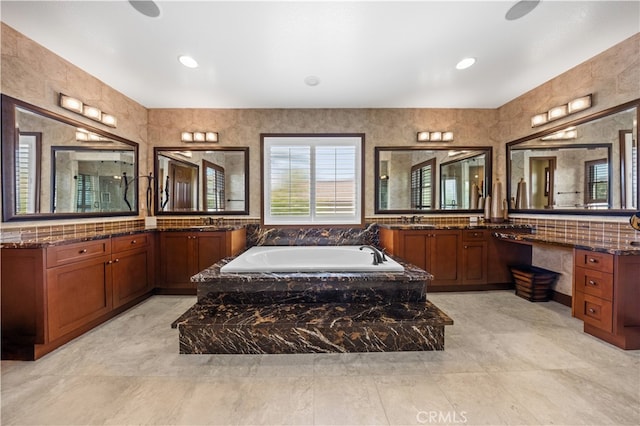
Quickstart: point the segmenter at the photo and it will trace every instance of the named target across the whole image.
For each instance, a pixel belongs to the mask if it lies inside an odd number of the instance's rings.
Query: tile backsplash
[[[544,233],[548,236],[561,239],[573,239],[607,243],[622,243],[632,241],[640,241],[640,231],[635,231],[626,221],[618,222],[599,220],[551,219],[535,217],[533,218],[510,218],[509,222],[518,225],[530,225],[534,227],[537,233]],[[2,224],[0,231],[0,242],[16,242],[48,239],[52,241],[73,238],[80,238],[88,235],[122,233],[146,229],[144,217],[134,219],[62,224],[14,225]],[[197,216],[174,217],[157,217],[157,228],[175,228],[195,226],[204,224],[203,217]],[[444,225],[469,224],[469,216],[417,216],[413,219],[423,224]],[[241,226],[250,225],[259,227],[261,219],[248,217],[213,218],[216,224],[228,226]],[[411,217],[397,216],[376,216],[366,218],[366,223],[391,224],[410,222]]]

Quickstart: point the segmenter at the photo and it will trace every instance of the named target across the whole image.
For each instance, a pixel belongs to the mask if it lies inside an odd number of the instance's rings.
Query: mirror
[[[481,211],[481,198],[491,186],[491,177],[492,147],[463,147],[437,146],[432,147],[411,146],[407,147],[375,147],[375,214],[434,213],[444,211]]]
[[[507,189],[510,211],[519,212],[582,214],[593,214],[596,209],[598,214],[628,214],[628,210],[637,210],[639,197],[638,178],[638,156],[637,125],[639,100],[631,102],[533,135],[507,144]]]
[[[154,196],[157,214],[181,214],[238,215],[249,213],[249,148],[224,147],[187,149],[183,147],[163,148],[155,147],[154,151],[155,165],[155,174],[158,178],[158,186]]]
[[[138,144],[7,96],[2,95],[2,135],[3,221],[54,219],[105,216],[138,215],[137,164]]]

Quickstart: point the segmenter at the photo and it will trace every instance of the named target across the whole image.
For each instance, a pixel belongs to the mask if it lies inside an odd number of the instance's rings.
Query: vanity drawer
[[[488,232],[484,230],[463,230],[463,241],[474,241],[485,240],[488,234]]]
[[[82,242],[50,247],[47,250],[47,268],[54,267],[103,255],[111,253],[110,239],[104,239]]]
[[[613,264],[614,256],[610,254],[577,249],[575,252],[575,267],[582,267],[600,271],[609,273],[613,273]]]
[[[148,246],[149,242],[149,234],[141,233],[142,234],[129,235],[116,237],[112,238],[112,251],[114,253]]]
[[[613,301],[613,275],[608,273],[576,266],[574,279],[575,283],[575,291],[587,294],[610,301]]]
[[[610,333],[612,332],[612,302],[578,291],[575,295],[576,299],[576,316],[581,319],[586,323]]]

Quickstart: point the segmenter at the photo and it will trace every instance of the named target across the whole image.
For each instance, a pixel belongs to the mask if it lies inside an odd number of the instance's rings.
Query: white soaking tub
[[[360,246],[256,246],[251,248],[220,268],[220,273],[256,273],[267,272],[272,273],[285,272],[386,272],[399,273],[404,271],[404,266],[387,256],[385,261],[375,265],[373,261],[372,249],[365,246],[361,251]]]

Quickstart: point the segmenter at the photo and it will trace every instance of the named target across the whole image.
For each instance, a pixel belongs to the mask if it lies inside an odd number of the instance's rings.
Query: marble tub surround
[[[387,304],[373,305],[369,303],[300,303],[245,305],[196,305],[176,323],[180,331],[180,354],[271,354],[371,352],[444,350],[444,325],[450,325],[454,322],[432,303],[395,302]]]
[[[405,268],[403,273],[344,273],[272,273],[224,274],[219,271],[221,267],[232,260],[227,258],[193,276],[192,281],[197,283],[197,292],[198,302],[204,304],[263,304],[286,303],[338,303],[352,302],[376,304],[400,301],[424,301],[426,297],[426,283],[432,279],[432,275],[415,266],[396,259]]]
[[[283,228],[273,227],[263,227],[259,225],[247,225],[247,246],[262,245],[274,245],[279,246],[283,245],[292,246],[317,245],[371,245],[378,246],[378,224],[372,223],[363,228],[351,227],[287,227]]]
[[[447,315],[426,299],[427,282],[433,277],[425,271],[396,259],[405,268],[403,272],[374,272],[236,273],[221,273],[219,269],[233,259],[227,258],[193,276],[191,280],[197,283],[197,303],[171,325],[179,329],[180,352],[187,354],[216,353],[260,354],[265,353],[362,352],[444,350],[444,327],[454,323]]]

